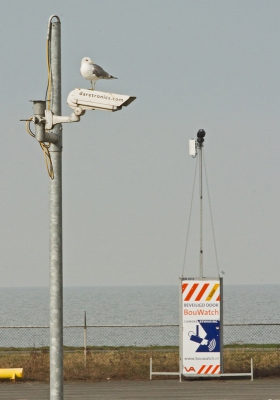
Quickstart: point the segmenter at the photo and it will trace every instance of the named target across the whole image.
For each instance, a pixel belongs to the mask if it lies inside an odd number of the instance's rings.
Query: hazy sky
[[[79,123],[64,125],[63,180],[64,280],[66,286],[177,284],[182,271],[195,162],[188,154],[188,142],[201,127],[206,130],[205,153],[219,263],[226,283],[280,283],[279,261],[280,243],[279,131],[280,65],[279,39],[280,35],[280,1],[216,1],[142,0],[50,1],[11,1],[2,3],[0,18],[1,40],[1,151],[1,225],[0,286],[48,286],[48,178],[40,145],[26,133],[24,122],[18,121],[33,115],[31,99],[44,99],[47,80],[45,49],[48,17],[53,14],[60,15],[62,26],[62,54],[63,116],[72,113],[66,102],[68,93],[76,87],[90,88],[89,83],[81,77],[79,71],[81,58],[88,56],[119,80],[97,82],[95,89],[137,96],[137,100],[120,112],[87,111]],[[198,185],[196,185],[185,276],[197,276],[199,271],[198,202]],[[205,196],[205,236],[204,269],[206,277],[217,274],[209,211]]]

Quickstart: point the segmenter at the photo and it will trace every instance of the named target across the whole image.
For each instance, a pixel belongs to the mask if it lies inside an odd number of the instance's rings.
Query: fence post
[[[87,332],[86,315],[86,311],[84,311],[84,366],[86,370],[87,354]]]

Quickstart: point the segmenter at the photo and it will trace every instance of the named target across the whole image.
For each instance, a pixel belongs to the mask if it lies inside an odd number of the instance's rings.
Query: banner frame
[[[182,277],[178,279],[180,283],[179,288],[179,372],[181,376],[185,378],[197,376],[197,377],[208,376],[203,374],[199,375],[194,374],[188,375],[183,373],[183,361],[184,363],[183,356],[183,310],[182,287],[182,281],[202,281],[215,280],[220,282],[220,374],[218,375],[222,375],[224,370],[223,353],[223,277]]]

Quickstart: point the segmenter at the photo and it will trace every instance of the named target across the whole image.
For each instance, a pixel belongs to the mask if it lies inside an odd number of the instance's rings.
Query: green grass
[[[228,349],[232,348],[234,349],[238,348],[240,349],[245,348],[249,348],[267,349],[276,349],[280,350],[280,345],[279,343],[271,344],[246,344],[232,343],[234,344],[223,345],[224,349]]]
[[[64,379],[68,381],[83,380],[95,381],[128,379],[127,380],[149,379],[149,369],[150,357],[153,357],[153,370],[164,372],[179,372],[179,348],[174,346],[128,347],[92,346],[87,348],[86,365],[83,348],[64,347]],[[250,372],[250,361],[253,357],[254,365],[254,377],[280,376],[280,350],[279,345],[263,345],[235,344],[224,347],[224,373],[233,373]],[[26,380],[49,381],[49,350],[47,346],[37,349],[25,348],[17,349],[0,348],[0,368],[23,368]],[[158,377],[155,379],[167,379]]]

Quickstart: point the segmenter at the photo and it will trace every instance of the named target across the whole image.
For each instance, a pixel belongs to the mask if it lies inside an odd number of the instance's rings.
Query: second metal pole
[[[54,180],[50,179],[49,191],[50,235],[50,400],[63,400],[63,273],[62,269],[63,265],[62,250],[62,129],[60,123],[53,128],[54,133],[58,135],[59,139],[58,143],[52,144],[49,149],[53,165],[54,175]],[[61,27],[59,18],[57,17],[57,22],[51,22],[51,28],[50,59],[52,83],[51,110],[56,115],[61,115]]]
[[[199,266],[199,275],[201,279],[203,276],[203,205],[202,176],[202,163],[203,157],[202,153],[204,138],[206,134],[206,132],[202,129],[200,129],[197,134],[197,140],[196,142],[198,151],[199,159],[199,185],[200,207],[200,245]]]
[[[199,180],[200,194],[199,192],[200,198],[200,251],[199,262],[200,278],[204,277],[203,276],[203,200],[202,181],[202,143],[199,147]]]

